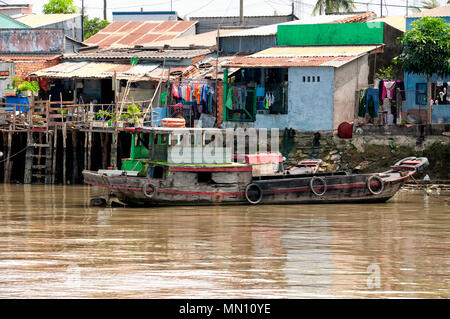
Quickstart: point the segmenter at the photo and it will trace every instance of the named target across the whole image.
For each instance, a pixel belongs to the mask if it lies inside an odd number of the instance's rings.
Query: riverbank
[[[418,180],[422,180],[427,174],[431,183],[446,184],[450,179],[450,137],[448,136],[450,129],[450,125],[443,125],[438,128],[429,129],[417,126],[402,129],[393,125],[391,129],[385,127],[367,126],[358,128],[352,138],[342,139],[332,132],[304,132],[296,131],[289,137],[283,136],[279,138],[283,153],[287,158],[287,164],[294,164],[305,158],[321,158],[324,162],[322,171],[333,171],[337,170],[354,171],[365,173],[387,171],[396,161],[410,156],[427,157],[429,161],[429,167],[414,177]]]

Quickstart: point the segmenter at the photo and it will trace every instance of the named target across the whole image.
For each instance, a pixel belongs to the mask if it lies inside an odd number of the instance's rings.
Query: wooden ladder
[[[37,183],[41,183],[44,178],[44,184],[50,184],[54,173],[52,170],[52,142],[53,132],[49,130],[48,124],[49,114],[49,106],[48,101],[41,101],[39,102],[35,102],[31,107],[28,118],[29,120],[29,125],[27,133],[27,145],[24,178],[24,184],[31,184],[34,177]]]

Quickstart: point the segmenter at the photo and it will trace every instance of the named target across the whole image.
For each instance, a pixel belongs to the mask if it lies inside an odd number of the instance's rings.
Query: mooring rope
[[[27,149],[27,147],[24,148],[16,153],[10,156],[9,155],[9,159],[13,158],[14,157]],[[5,159],[0,161],[0,163],[2,163],[8,160],[8,158]]]

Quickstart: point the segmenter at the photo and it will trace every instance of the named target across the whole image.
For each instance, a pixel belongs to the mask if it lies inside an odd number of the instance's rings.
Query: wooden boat
[[[352,174],[345,172],[318,172],[317,168],[321,160],[308,160],[301,162],[293,169],[285,170],[273,159],[282,157],[271,154],[246,157],[239,163],[234,161],[239,159],[231,155],[226,148],[219,148],[222,160],[213,164],[195,160],[196,155],[210,143],[205,136],[199,133],[202,129],[165,129],[152,128],[133,130],[131,157],[122,160],[122,170],[83,171],[84,180],[86,184],[108,188],[110,195],[115,196],[121,201],[130,205],[207,205],[230,204],[289,204],[312,203],[361,203],[384,202],[391,198],[399,190],[409,177],[428,166],[427,158],[409,157],[397,162],[387,172],[368,174]],[[190,160],[179,163],[175,163],[170,155],[180,143],[180,135],[186,136],[186,132],[190,133],[189,141],[197,140],[198,144],[193,146]],[[261,165],[270,164],[274,171],[262,173]],[[263,158],[268,158],[265,164]]]

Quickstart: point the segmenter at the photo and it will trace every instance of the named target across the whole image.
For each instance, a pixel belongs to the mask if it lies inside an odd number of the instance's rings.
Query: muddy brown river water
[[[450,298],[450,194],[443,192],[439,195],[434,191],[429,197],[422,191],[403,190],[387,203],[360,205],[356,204],[320,205],[136,208],[100,208],[87,206],[89,197],[103,193],[99,188],[81,186],[0,185],[0,298],[368,298]]]

